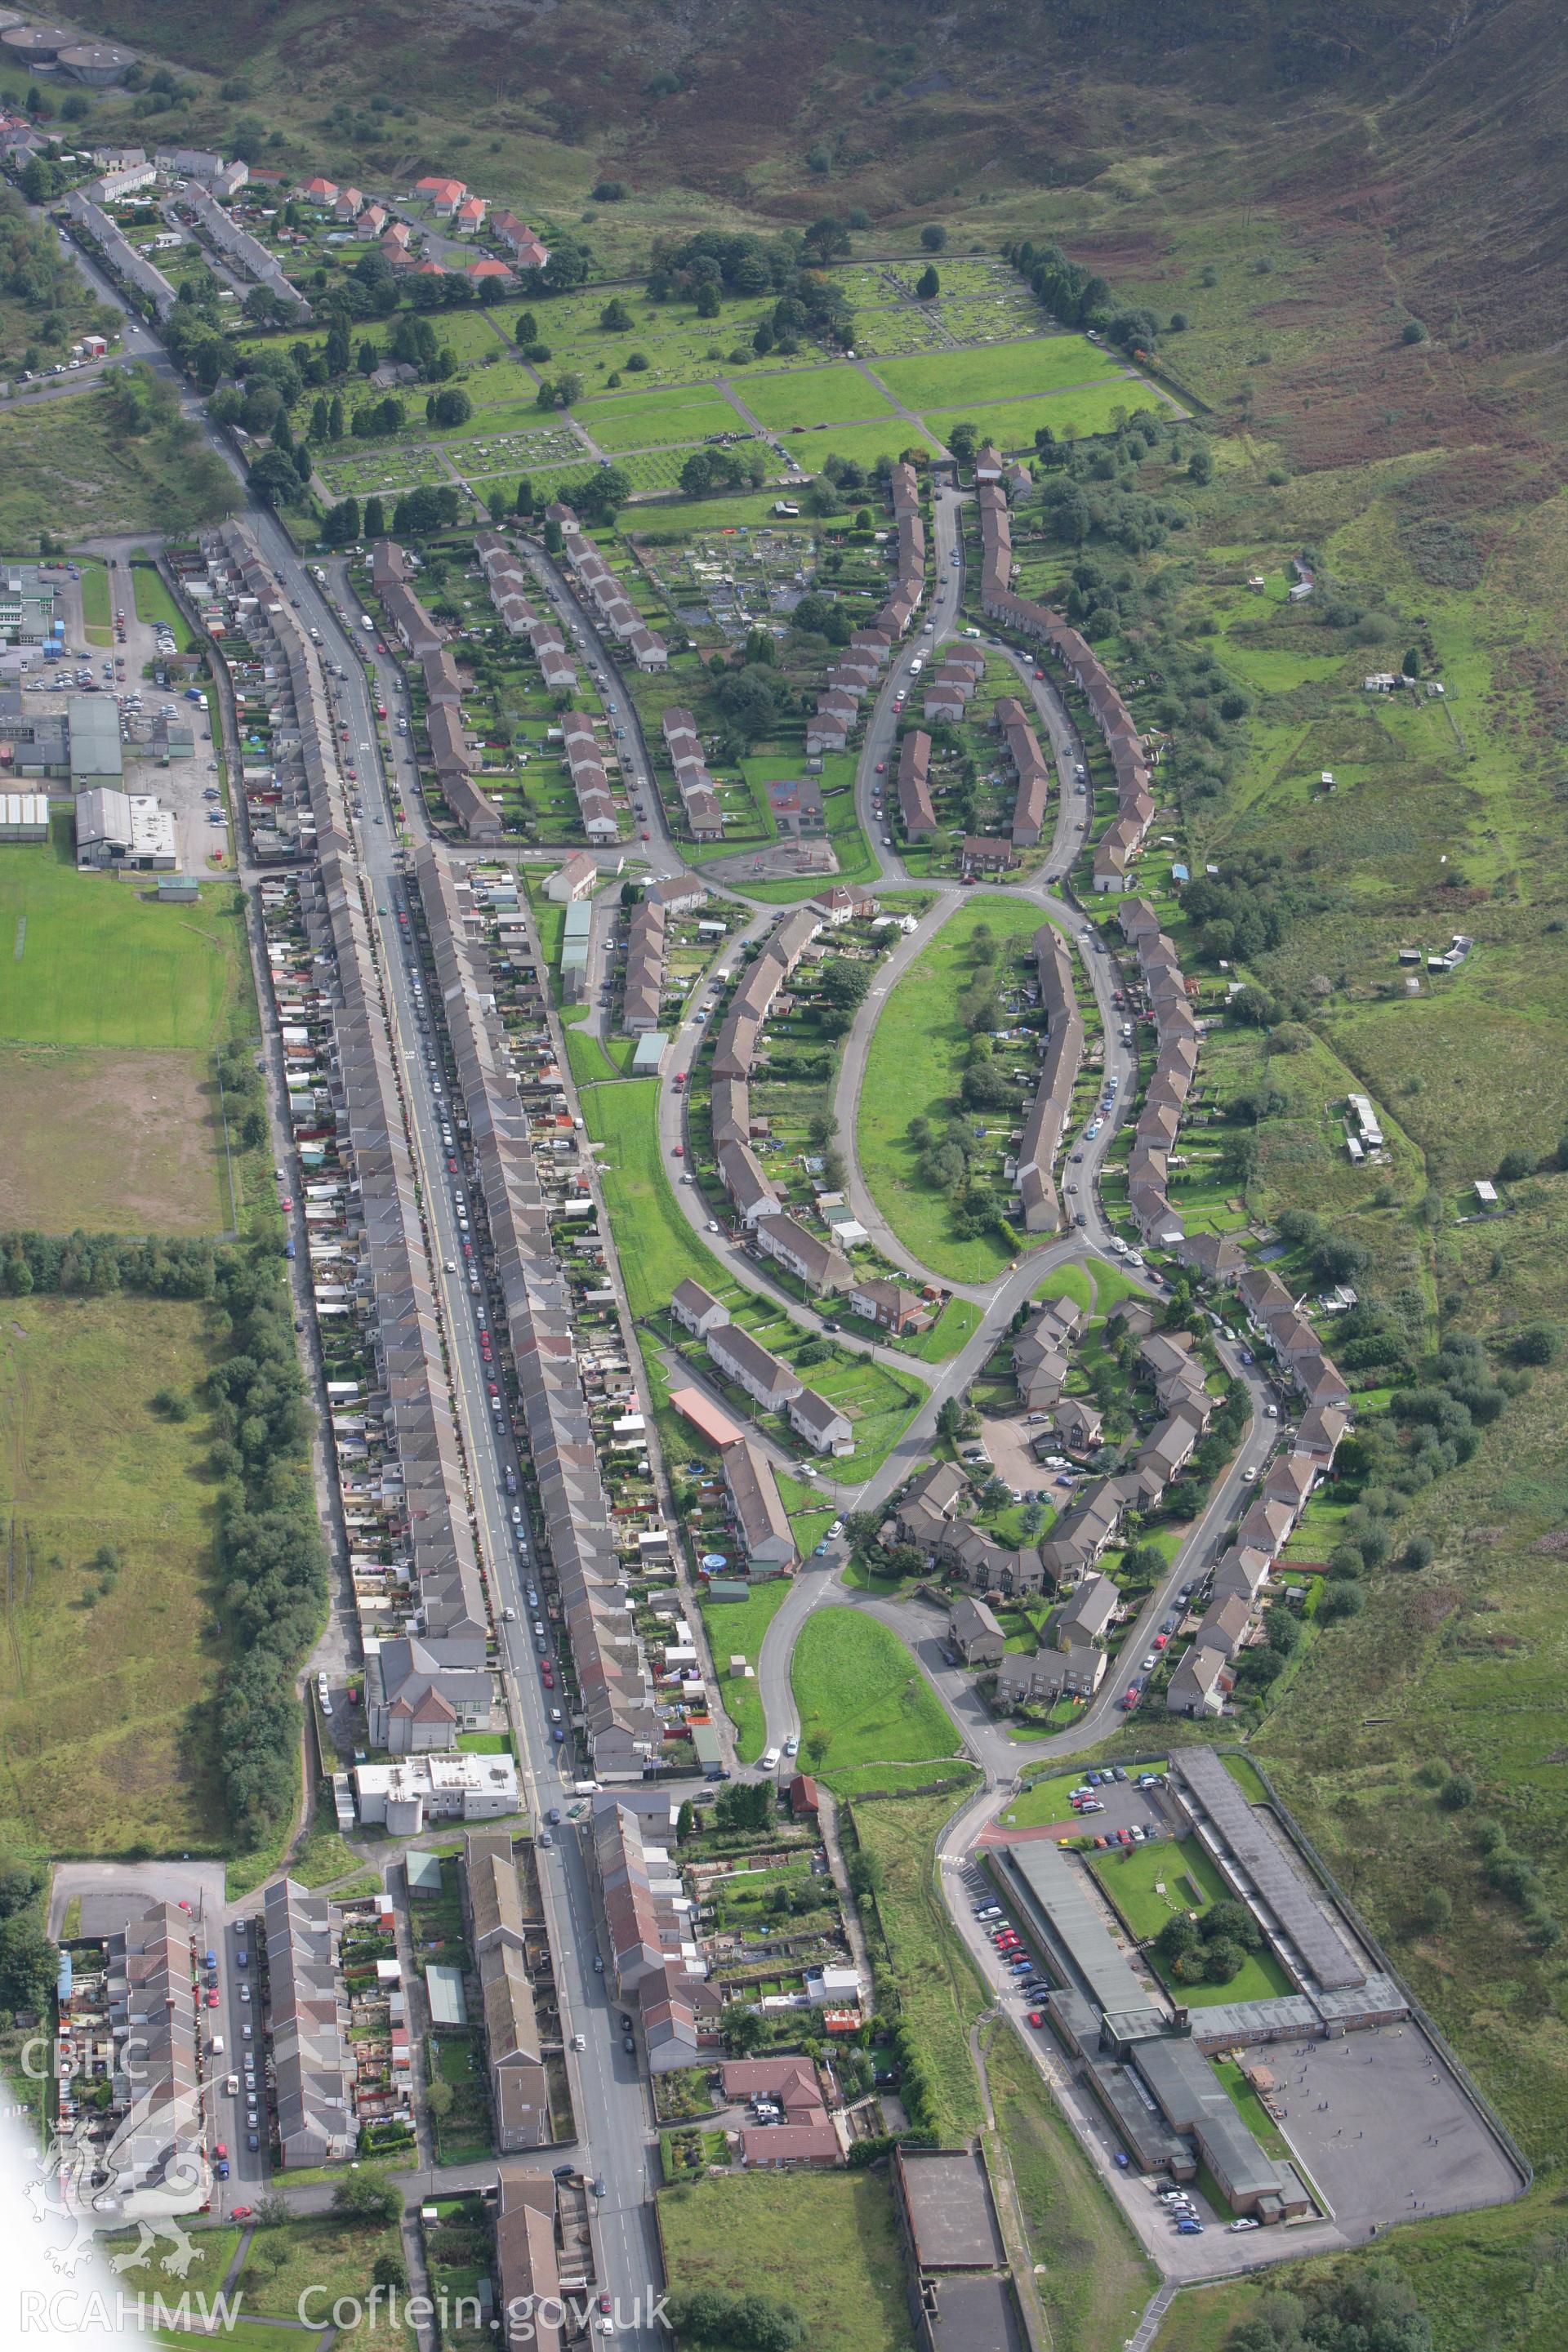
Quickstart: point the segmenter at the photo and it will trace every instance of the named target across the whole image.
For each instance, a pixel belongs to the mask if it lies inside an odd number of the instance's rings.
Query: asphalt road
[[[605,2184],[597,2216],[600,2282],[628,2308],[659,2274],[652,2224],[653,2135],[647,2089],[637,2067],[622,2053],[602,1978],[594,1969],[595,1927],[588,1874],[574,1829],[563,1827],[541,1872],[565,2029],[584,2032],[586,2049],[568,2057],[584,2169]],[[1262,1379],[1221,1349],[1253,1391],[1254,1415],[1237,1456],[1143,1612],[1096,1703],[1068,1733],[1020,1744],[987,1722],[942,1663],[934,1635],[840,1586],[836,1568],[802,1574],[768,1633],[758,1670],[770,1743],[797,1728],[789,1685],[789,1658],[804,1616],[830,1598],[869,1606],[894,1623],[960,1720],[964,1743],[984,1769],[985,1784],[943,1834],[942,1890],[962,1933],[972,1923],[952,1868],[1001,1803],[1021,1764],[1043,1755],[1068,1755],[1103,1737],[1141,1654],[1179,1584],[1208,1561],[1220,1530],[1239,1506],[1244,1467],[1261,1467],[1279,1430],[1264,1417]],[[463,1263],[409,961],[402,949],[395,843],[373,712],[378,693],[395,720],[400,707],[391,670],[362,667],[364,633],[327,602],[269,512],[247,517],[286,590],[322,631],[324,653],[345,672],[338,688],[366,811],[360,845],[383,915],[389,1002],[440,1259]],[[460,1274],[441,1276],[480,1538],[498,1605],[516,1608],[516,1622],[500,1624],[528,1801],[536,1812],[561,1792],[563,1780],[531,1648],[501,1469],[510,1436],[497,1439],[488,1410],[473,1303]],[[981,1329],[939,1377],[928,1402],[879,1473],[849,1499],[867,1510],[886,1500],[929,1450],[939,1403],[975,1377],[1014,1310],[1054,1266],[1103,1250],[1110,1236],[1091,1189],[1079,1196],[1085,1226],[1028,1257],[994,1286]],[[954,625],[962,596],[957,493],[936,492],[933,532],[938,575],[926,627],[896,663],[871,713],[858,782],[862,821],[888,880],[910,878],[872,815],[877,761],[889,761],[900,688],[909,689],[910,656],[932,652]],[[672,874],[683,864],[664,822],[635,707],[624,689],[614,698],[629,717],[627,781],[644,802],[653,869]],[[1050,857],[1031,895],[1076,938],[1082,921],[1047,886],[1069,866],[1090,816],[1064,788]],[[1207,2238],[1151,2246],[1168,2276],[1191,2259],[1197,2277],[1258,2259],[1247,2239]],[[539,553],[534,566],[551,583],[578,646],[619,684],[617,667],[567,580]],[[1101,947],[1080,944],[1106,1031],[1108,1072],[1134,1075],[1112,1018],[1110,959]],[[1061,782],[1071,749],[1064,715],[1023,657],[1014,657],[1053,741]],[[128,318],[125,353],[176,377],[155,339]],[[405,744],[393,752],[414,835],[425,832]],[[183,386],[182,404],[237,475],[238,463]],[[1110,1119],[1079,1164],[1086,1188],[1116,1130]],[[108,278],[74,247],[76,265],[101,298],[124,310]],[[694,1187],[675,1187],[686,1214],[713,1246]],[[243,2029],[235,1969],[226,1966],[226,2015]],[[630,2326],[618,2331],[642,2352],[655,2352],[658,2330]],[[860,1068],[881,996],[858,1016]],[[1053,2083],[1058,2097],[1072,2112],[1072,2085]],[[748,1260],[744,1277],[752,1288],[769,1289]],[[1079,2119],[1092,2156],[1097,2150],[1092,2121]],[[1110,2185],[1125,2201],[1131,2190],[1112,2175]],[[1032,2042],[1043,2073],[1055,2062]],[[1131,1108],[1127,1082],[1118,1115]]]

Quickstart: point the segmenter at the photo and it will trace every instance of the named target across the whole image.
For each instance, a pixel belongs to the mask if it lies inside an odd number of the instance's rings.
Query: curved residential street
[[[898,1633],[954,1720],[956,1740],[984,1780],[946,1824],[935,1866],[947,1907],[1004,2013],[1018,2022],[1018,1997],[994,1979],[994,1958],[976,1932],[958,1872],[1028,1762],[1082,1751],[1110,1728],[1141,1653],[1179,1584],[1205,1566],[1241,1501],[1245,1472],[1260,1470],[1277,1435],[1263,1377],[1223,1340],[1220,1356],[1250,1390],[1253,1414],[1244,1439],[1084,1717],[1066,1732],[1020,1741],[985,1714],[968,1678],[946,1665],[937,1610],[869,1596],[843,1583],[842,1561],[805,1565],[767,1632],[757,1669],[768,1742],[780,1744],[799,1727],[789,1683],[792,1653],[805,1618],[824,1604],[861,1607]],[[1041,871],[1004,894],[1028,896],[1064,932],[1085,967],[1104,1033],[1106,1074],[1121,1077],[1117,1106],[1094,1140],[1070,1142],[1082,1224],[1031,1251],[992,1283],[945,1285],[983,1310],[978,1329],[946,1365],[926,1367],[892,1349],[873,1351],[901,1372],[931,1377],[927,1398],[878,1472],[853,1488],[821,1483],[838,1507],[878,1511],[931,1450],[940,1405],[967,1389],[994,1351],[1016,1310],[1055,1268],[1105,1255],[1110,1238],[1094,1185],[1119,1122],[1131,1113],[1137,1066],[1112,1015],[1113,960],[1059,889],[1089,838],[1093,800],[1076,787],[1081,749],[1060,698],[1027,657],[1004,649],[1051,741],[1059,782],[1056,831]],[[606,2275],[626,2292],[658,2275],[650,2194],[658,2170],[646,2077],[614,2046],[605,1979],[591,1968],[599,1932],[591,1876],[579,1836],[561,1836],[543,1891],[565,2015],[590,2024],[586,2052],[569,2062],[583,2162],[605,2181],[596,2223]],[[426,834],[409,742],[377,730],[375,699],[395,719],[412,715],[398,666],[384,654],[362,663],[360,613],[340,561],[319,584],[270,511],[248,509],[245,517],[284,590],[320,630],[370,814],[358,843],[378,914],[389,1013],[404,1060],[418,1063],[417,1027],[395,911],[404,885],[386,783],[397,787],[416,841]],[[918,1282],[935,1280],[887,1224],[865,1184],[857,1152],[856,1114],[878,1020],[900,978],[960,905],[985,894],[913,877],[873,815],[879,764],[890,775],[899,692],[910,690],[911,659],[935,651],[959,627],[963,587],[961,494],[942,485],[932,491],[936,577],[924,621],[892,665],[869,714],[857,776],[857,809],[884,883],[932,889],[937,903],[881,969],[847,1035],[834,1097],[855,1207],[888,1257]],[[442,1300],[458,1392],[465,1411],[476,1522],[498,1601],[507,1603],[502,1658],[527,1796],[536,1819],[565,1789],[521,1622],[522,1588],[503,1475],[512,1454],[489,1428],[469,1302],[455,1283]],[[530,563],[575,647],[626,723],[626,777],[648,836],[633,846],[656,877],[686,870],[655,787],[649,748],[615,656],[567,575],[536,544],[525,542]],[[1105,2135],[1038,2034],[1022,2039],[1166,2278],[1184,2282],[1256,2264],[1258,2254],[1247,2238],[1168,2239],[1110,2163]],[[672,1183],[686,1218],[730,1276],[814,1330],[822,1323],[711,1223],[698,1184]],[[123,350],[175,381],[186,413],[237,474],[236,457],[142,321],[127,318]],[[667,1082],[659,1095],[658,1143],[666,1171],[681,1172],[685,1095]],[[494,2176],[490,2164],[395,2176],[412,2200]],[[416,1157],[429,1171],[440,1164],[432,1109],[422,1087],[410,1088]],[[726,953],[772,925],[777,913],[734,891],[714,891],[745,916]],[[428,1182],[437,1244],[454,1255],[458,1245],[447,1187]],[[691,1066],[706,1026],[690,1016],[674,1036],[668,1071]],[[1332,2223],[1289,2232],[1290,2255],[1346,2242]],[[126,307],[94,259],[72,247],[74,262],[101,300]],[[282,2186],[298,2210],[320,2210],[331,2188]],[[652,2352],[654,2330],[632,2327],[626,2339]]]

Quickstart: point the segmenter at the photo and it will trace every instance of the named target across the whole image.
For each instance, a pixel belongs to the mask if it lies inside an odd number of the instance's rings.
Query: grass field
[[[1043,2087],[1012,2026],[1003,2025],[991,2036],[986,2067],[996,2116],[1035,2263],[1035,2286],[1044,2307],[1055,2352],[1103,2352],[1131,2333],[1159,2281],[1154,2266],[1143,2253],[1119,2206],[1087,2161],[1067,2120]]]
[[[870,467],[883,454],[896,457],[908,448],[931,451],[936,439],[894,413],[884,422],[830,425],[824,433],[789,438],[788,447],[808,472],[817,473],[830,455]]]
[[[1194,1839],[1139,1847],[1120,1854],[1097,1855],[1091,1866],[1130,1931],[1141,1940],[1152,1939],[1176,1912],[1205,1909],[1226,1895],[1222,1880]],[[1226,1985],[1183,1984],[1180,1997],[1190,2006],[1284,1997],[1292,1988],[1267,1948],[1248,1955],[1240,1972]],[[1191,1878],[1204,1891],[1205,1903],[1195,1907],[1182,1878]]]
[[[941,1795],[858,1805],[851,1809],[855,1834],[881,1874],[873,1908],[888,1947],[901,2013],[915,2032],[937,2109],[942,2144],[950,2147],[981,2128],[984,2116],[967,2043],[968,2029],[988,2004],[984,1990],[957,1936],[933,1879],[933,1850],[938,1832],[961,1801],[961,1791]]]
[[[872,371],[900,402],[916,410],[953,408],[965,402],[983,402],[1051,392],[1117,374],[1122,362],[1080,336],[1039,336],[1023,341],[883,360]],[[1141,382],[1129,380],[1129,405],[1136,404]]]
[[[721,1265],[699,1242],[682,1216],[659,1157],[657,1125],[659,1080],[649,1078],[587,1089],[581,1105],[587,1133],[603,1146],[604,1189],[632,1314],[641,1319],[667,1307],[673,1289],[688,1276],[710,1289],[724,1290],[728,1281]]]
[[[895,1633],[874,1619],[835,1605],[814,1612],[802,1629],[792,1660],[792,1688],[802,1723],[803,1748],[810,1748],[816,1768],[829,1775],[836,1767],[952,1757],[959,1746],[957,1730]]]
[[[893,416],[892,407],[884,392],[858,366],[847,363],[798,372],[787,376],[750,375],[736,388],[746,405],[766,425],[781,431],[798,425],[811,426],[864,420],[878,421]]]
[[[41,530],[74,537],[150,530],[178,531],[238,503],[238,488],[215,460],[194,464],[190,449],[173,451],[153,436],[129,440],[115,430],[107,401],[92,389],[0,414],[0,546],[35,547]]]
[[[995,1233],[963,1241],[952,1234],[948,1198],[918,1181],[918,1152],[907,1138],[910,1122],[918,1113],[942,1123],[954,1103],[965,1034],[957,1013],[958,998],[974,975],[972,944],[976,929],[984,923],[997,940],[1002,957],[1021,948],[1040,926],[1039,908],[1016,897],[977,892],[970,896],[899,980],[886,1002],[870,1045],[859,1104],[857,1142],[862,1172],[876,1202],[905,1244],[932,1272],[961,1281],[983,1280],[1001,1271],[1012,1254]]]
[[[298,2321],[300,2294],[315,2290],[306,2307],[312,2320],[330,2313],[338,2297],[356,2297],[366,2303],[362,2323],[352,2328],[354,2344],[364,2352],[390,2352],[407,2344],[405,2328],[387,2325],[384,2297],[375,2309],[378,2324],[373,2326],[368,2300],[375,2256],[385,2252],[402,2259],[398,2229],[345,2222],[331,2215],[306,2218],[256,2231],[239,2284],[246,2310],[258,2316]]]
[[[1552,2251],[1559,2241],[1561,2189],[1548,2177],[1516,2203],[1479,2212],[1438,2217],[1379,2233],[1378,2260],[1392,2263],[1408,2281],[1432,2326],[1434,2346],[1441,2352],[1552,2352],[1568,2337],[1568,2273]],[[1261,2276],[1182,2293],[1165,2315],[1152,2352],[1220,2352],[1229,2335],[1271,2293],[1298,2293],[1313,2279],[1332,2273],[1335,2257],[1271,2265]]]
[[[217,1087],[204,1056],[101,1048],[0,1045],[0,1200],[6,1223],[44,1231],[109,1230],[182,1234],[228,1230],[231,1222]]]
[[[1047,425],[1058,438],[1089,436],[1109,431],[1118,413],[1153,404],[1153,397],[1138,380],[1119,379],[1104,383],[1090,384],[1009,401],[976,400],[959,409],[925,409],[921,417],[929,431],[941,440],[960,418],[967,418],[1005,451],[1032,447],[1037,428]]]
[[[163,623],[172,629],[180,650],[187,649],[192,641],[190,630],[165,583],[151,564],[135,563],[131,570],[136,614],[146,624]]]
[[[233,910],[235,893],[232,884],[212,885],[196,908],[159,903],[142,895],[147,879],[78,873],[71,855],[69,821],[60,820],[49,844],[8,845],[0,863],[0,1041],[209,1052],[223,1037],[236,995],[244,941]]]
[[[664,443],[697,442],[711,435],[747,430],[737,410],[718,393],[694,387],[690,392],[669,391],[584,399],[573,412],[584,431],[607,451],[639,448]]]
[[[7,1300],[0,1337],[0,1521],[11,1518],[28,1549],[30,1577],[19,1557],[12,1571],[19,1595],[0,1668],[0,1761],[6,1814],[29,1847],[57,1853],[121,1853],[139,1843],[156,1851],[213,1849],[225,1836],[209,1712],[226,1657],[220,1594],[213,1581],[212,1489],[202,1468],[210,1435],[203,1412],[180,1424],[153,1412],[149,1399],[164,1385],[188,1393],[207,1369],[198,1306],[121,1297],[85,1298],[37,1296]],[[123,1555],[114,1591],[101,1596],[87,1564],[104,1542]]]
[[[707,2285],[735,2293],[761,2292],[792,2306],[807,2325],[809,2342],[842,2352],[906,2352],[910,2340],[904,2284],[904,2261],[886,2172],[802,2172],[760,2173],[684,2184],[660,2192],[657,2209],[669,2285],[677,2294]]]
[[[781,1578],[756,1585],[744,1602],[701,1601],[701,1610],[721,1702],[735,1727],[742,1759],[750,1764],[762,1753],[766,1725],[757,1680],[731,1677],[729,1669],[730,1657],[742,1654],[754,1669],[766,1631],[793,1587],[790,1579]]]

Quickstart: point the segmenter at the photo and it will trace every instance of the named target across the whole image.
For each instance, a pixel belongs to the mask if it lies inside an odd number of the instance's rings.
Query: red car
[[[1038,2011],[1031,2011],[1027,2015],[1027,2021],[1031,2027],[1037,2029],[1042,2028],[1046,2021],[1043,2013]]]
[[[216,1990],[209,1990],[206,1994],[206,2006],[210,2009],[216,2008],[219,2004],[219,1997]]]
[[[458,1164],[455,1158],[449,1158],[447,1164],[449,1171],[454,1173],[458,1172]]]
[[[546,1688],[554,1688],[554,1679],[552,1668],[547,1664],[543,1664],[541,1669],[542,1682]]]
[[[648,829],[645,827],[641,831],[641,838],[647,840],[650,838],[650,834]]]
[[[1155,1637],[1152,1647],[1157,1651],[1163,1651],[1167,1645],[1169,1637],[1163,1633]]]
[[[879,775],[885,773],[887,765],[886,761],[880,761],[876,763],[875,772]]]
[[[251,2218],[255,2210],[250,2205],[236,2205],[231,2210],[231,2218],[237,2220],[244,2220]]]
[[[375,706],[376,717],[384,719],[386,715],[386,706],[382,702],[378,701]]]
[[[684,1157],[684,1150],[682,1145],[677,1144],[673,1149],[673,1156],[679,1159]]]
[[[213,2152],[216,2158],[220,2159],[226,2159],[228,2156],[228,2149],[226,2144],[220,2142],[216,2144]]]

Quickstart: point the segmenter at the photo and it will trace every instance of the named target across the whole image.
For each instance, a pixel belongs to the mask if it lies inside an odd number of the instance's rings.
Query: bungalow
[[[336,184],[319,175],[301,184],[298,193],[300,198],[307,203],[322,207],[330,207],[335,204],[339,192]]]
[[[797,1276],[814,1293],[848,1290],[856,1277],[845,1254],[819,1240],[786,1214],[761,1214],[754,1223],[756,1245]]]
[[[730,1323],[711,1327],[707,1336],[708,1355],[721,1372],[766,1411],[780,1412],[788,1401],[801,1394],[804,1384],[793,1368],[764,1348],[742,1327]]]
[[[465,276],[473,283],[493,282],[508,286],[513,284],[513,273],[506,264],[492,257],[474,258],[465,265]]]
[[[841,1410],[810,1389],[804,1389],[788,1402],[784,1412],[791,1425],[814,1451],[841,1458],[853,1453],[855,1444],[852,1424]]]
[[[691,1278],[684,1278],[672,1293],[669,1303],[671,1315],[687,1331],[699,1338],[706,1338],[710,1331],[719,1328],[731,1320],[729,1309]]]
[[[543,885],[544,896],[553,903],[568,903],[591,894],[598,883],[601,870],[595,859],[588,852],[576,852],[557,869],[547,877]]]
[[[1005,1653],[1006,1638],[992,1609],[984,1601],[963,1593],[955,1600],[949,1612],[948,1637],[950,1646],[969,1664],[987,1664],[998,1663]]]

